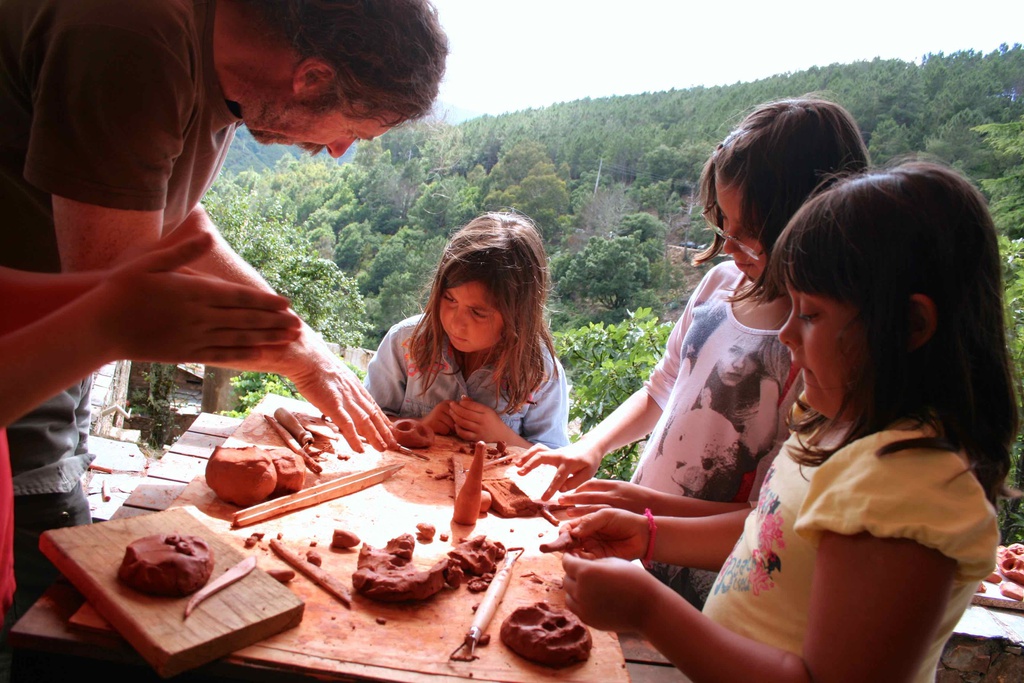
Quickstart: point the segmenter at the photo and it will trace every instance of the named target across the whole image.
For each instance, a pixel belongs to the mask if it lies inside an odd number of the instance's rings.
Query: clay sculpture
[[[248,507],[264,501],[272,495],[295,492],[302,489],[305,482],[306,468],[303,461],[294,453],[278,450],[270,451],[254,445],[240,448],[217,447],[206,466],[206,482],[221,500],[243,507]]]
[[[551,667],[562,667],[588,660],[593,641],[589,632],[576,616],[567,610],[554,608],[546,602],[539,602],[533,605],[516,608],[504,621],[500,630],[501,640],[507,647],[528,660]]]
[[[480,513],[481,507],[481,500],[483,468],[487,448],[485,443],[481,441],[475,444],[473,460],[470,467],[466,473],[465,480],[456,496],[452,521],[458,524],[467,525],[474,525]]]
[[[428,427],[417,420],[407,418],[403,418],[395,421],[392,426],[394,435],[399,444],[408,448],[428,448],[433,445],[435,438],[435,433]]]
[[[413,549],[416,543],[409,533],[390,540],[384,549],[373,548],[365,543],[361,547],[357,563],[357,569],[352,578],[354,589],[366,597],[383,602],[397,602],[427,599],[437,593],[446,585],[457,586],[462,574],[449,572],[450,559],[446,558],[439,561],[429,569],[421,570],[412,563]]]
[[[174,534],[158,534],[137,539],[128,545],[117,574],[120,580],[135,590],[152,595],[179,597],[191,594],[206,584],[214,568],[214,553],[204,539],[198,536]]]

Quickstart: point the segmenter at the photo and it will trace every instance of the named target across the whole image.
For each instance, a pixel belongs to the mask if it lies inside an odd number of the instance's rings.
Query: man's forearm
[[[229,281],[248,285],[271,291],[272,289],[262,276],[240,256],[235,252],[219,232],[202,205],[197,205],[181,225],[173,233],[172,241],[179,239],[186,239],[198,233],[208,233],[213,236],[214,246],[207,255],[193,263],[192,267],[201,272]]]

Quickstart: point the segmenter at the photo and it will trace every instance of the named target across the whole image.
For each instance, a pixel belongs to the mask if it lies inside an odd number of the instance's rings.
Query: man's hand
[[[517,474],[524,475],[541,465],[554,465],[557,469],[549,486],[541,496],[541,500],[549,500],[556,491],[567,491],[578,486],[595,475],[604,454],[591,450],[584,441],[579,441],[559,449],[551,449],[539,444],[526,451],[518,460],[520,467]]]
[[[264,353],[256,360],[243,365],[238,368],[281,374],[289,378],[303,397],[318,408],[335,423],[351,448],[358,453],[364,452],[360,436],[375,450],[397,449],[398,445],[391,430],[391,423],[356,376],[326,345],[317,333],[303,322],[300,338],[277,353]]]

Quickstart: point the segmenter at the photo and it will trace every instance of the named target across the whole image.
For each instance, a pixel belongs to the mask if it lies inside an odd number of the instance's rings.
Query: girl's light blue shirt
[[[458,400],[464,395],[495,410],[506,425],[529,442],[556,448],[568,445],[568,390],[564,371],[557,359],[546,354],[546,379],[519,411],[509,414],[504,412],[508,402],[495,391],[492,366],[483,366],[466,379],[455,363],[450,346],[446,339],[438,373],[429,387],[424,386],[423,373],[411,363],[409,341],[416,325],[423,316],[417,315],[394,325],[382,341],[375,356],[369,363],[364,385],[385,412],[402,417],[420,418],[426,416],[434,406],[445,400]]]

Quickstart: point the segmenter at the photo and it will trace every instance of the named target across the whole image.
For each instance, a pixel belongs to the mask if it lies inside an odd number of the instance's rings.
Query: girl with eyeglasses
[[[864,171],[869,157],[855,121],[840,105],[810,97],[768,103],[757,108],[717,146],[703,169],[699,198],[715,235],[713,243],[694,260],[703,264],[723,252],[733,258],[712,268],[699,284],[669,338],[665,355],[643,387],[596,427],[571,445],[553,451],[534,446],[523,455],[521,474],[545,463],[558,468],[543,498],[575,488],[575,492],[561,496],[559,503],[582,505],[605,504],[635,512],[674,516],[700,516],[730,512],[725,543],[730,547],[757,497],[764,475],[787,435],[787,416],[802,386],[777,335],[790,310],[788,296],[765,278],[775,240],[805,200],[839,174]],[[700,608],[714,579],[714,573],[655,563],[650,571]],[[631,483],[591,479],[605,454],[646,437],[647,441]]]

